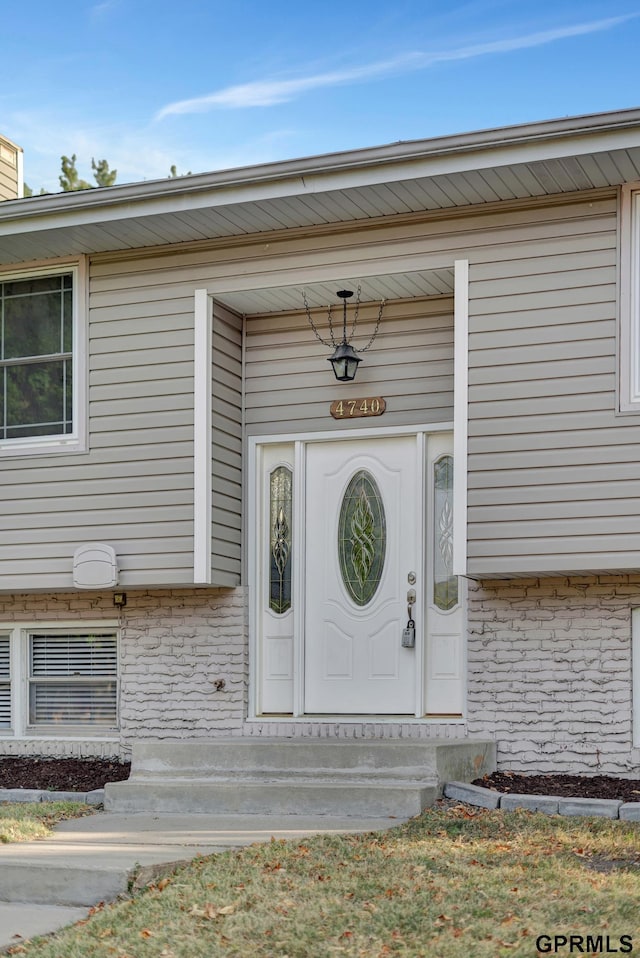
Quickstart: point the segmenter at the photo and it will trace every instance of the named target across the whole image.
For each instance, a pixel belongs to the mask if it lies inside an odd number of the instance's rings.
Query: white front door
[[[304,712],[314,714],[416,714],[416,649],[401,646],[402,632],[407,624],[408,575],[413,572],[420,583],[419,559],[422,540],[422,494],[419,481],[417,436],[314,442],[306,447],[306,522],[304,604]],[[416,646],[419,646],[421,624],[417,615]]]

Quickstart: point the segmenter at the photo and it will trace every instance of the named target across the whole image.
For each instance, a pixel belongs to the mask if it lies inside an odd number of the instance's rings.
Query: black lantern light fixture
[[[361,359],[356,353],[353,347],[347,342],[346,333],[346,324],[347,300],[353,296],[353,291],[347,290],[339,290],[336,295],[342,299],[343,303],[343,337],[342,342],[337,345],[333,354],[328,360],[331,362],[336,379],[341,382],[354,380]]]
[[[355,379],[358,365],[362,361],[358,353],[369,349],[377,335],[382,316],[385,300],[381,301],[376,324],[372,335],[368,343],[363,347],[356,351],[347,338],[347,302],[354,294],[352,290],[343,289],[337,291],[336,295],[342,300],[343,307],[342,338],[340,342],[336,341],[331,317],[332,307],[328,306],[328,322],[330,334],[330,341],[324,340],[320,335],[311,315],[305,292],[303,290],[303,299],[308,321],[317,339],[325,346],[333,346],[334,354],[327,359],[331,363],[336,379],[341,382],[349,382]],[[350,337],[354,335],[358,321],[361,287],[358,286],[354,317]]]

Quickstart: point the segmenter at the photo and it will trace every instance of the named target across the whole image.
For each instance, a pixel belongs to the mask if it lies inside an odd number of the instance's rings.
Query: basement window
[[[0,738],[75,738],[98,739],[111,738],[118,727],[119,697],[118,652],[119,641],[116,624],[112,621],[83,622],[79,629],[75,623],[0,623]]]
[[[110,632],[80,633],[52,633],[44,631],[29,633],[29,673],[28,726],[53,726],[57,728],[73,726],[114,726],[116,722],[117,704],[117,646],[116,635]]]

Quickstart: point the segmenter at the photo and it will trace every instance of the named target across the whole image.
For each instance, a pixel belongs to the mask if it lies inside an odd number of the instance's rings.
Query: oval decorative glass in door
[[[365,470],[360,470],[351,479],[344,494],[340,510],[338,526],[338,544],[339,566],[343,582],[349,595],[358,606],[365,606],[372,600],[379,586],[384,566],[386,547],[386,531],[385,512],[380,492],[374,477]]]

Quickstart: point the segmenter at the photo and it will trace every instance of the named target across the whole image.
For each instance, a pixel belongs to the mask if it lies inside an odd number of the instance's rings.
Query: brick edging
[[[12,803],[29,802],[35,803],[57,801],[73,801],[96,806],[104,804],[104,789],[97,789],[86,792],[77,792],[11,788],[0,788],[0,802],[8,802]]]
[[[640,802],[625,803],[619,800],[580,798],[570,798],[562,796],[544,795],[532,795],[509,793],[500,793],[491,789],[460,782],[449,782],[444,787],[444,796],[479,807],[509,811],[521,808],[527,810],[567,816],[592,816],[631,821],[640,821]]]

